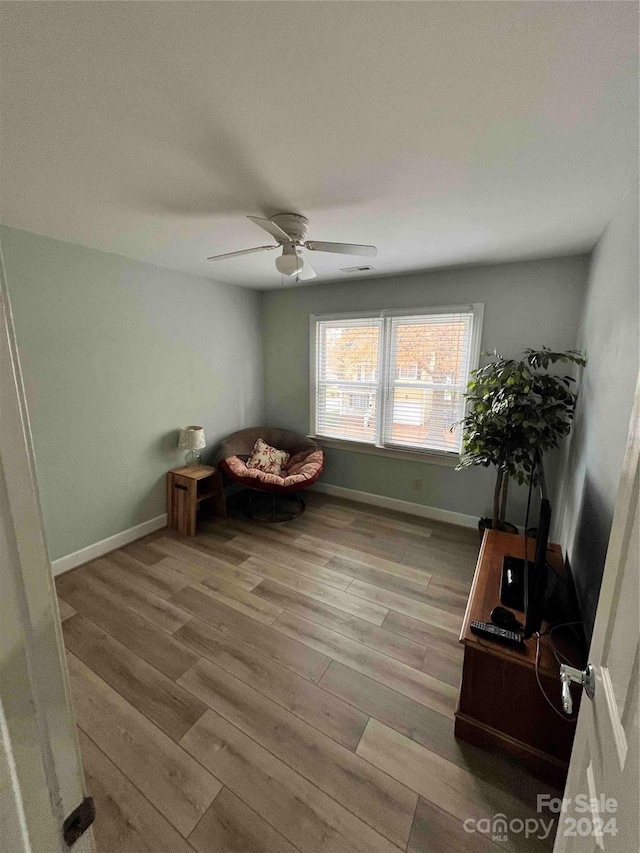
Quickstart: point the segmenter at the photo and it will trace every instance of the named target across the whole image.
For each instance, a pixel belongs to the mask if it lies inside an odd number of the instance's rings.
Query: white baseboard
[[[338,497],[426,518],[437,521],[473,528],[477,528],[479,518],[474,516],[388,497],[324,483],[316,483],[312,488],[317,491]]]
[[[163,514],[84,548],[51,562],[53,576],[55,576],[102,556],[160,529],[167,525],[167,515]]]

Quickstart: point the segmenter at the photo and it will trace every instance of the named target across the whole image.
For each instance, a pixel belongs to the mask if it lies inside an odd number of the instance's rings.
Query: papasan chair
[[[322,472],[324,463],[323,451],[315,441],[295,432],[271,427],[257,427],[242,430],[232,434],[221,443],[216,453],[216,465],[233,481],[243,485],[250,490],[249,499],[244,511],[249,518],[263,522],[279,522],[291,520],[304,512],[305,502],[299,492],[315,483]],[[290,454],[279,473],[270,473],[247,465],[258,439],[262,439],[267,445]],[[254,500],[262,492],[263,499]]]

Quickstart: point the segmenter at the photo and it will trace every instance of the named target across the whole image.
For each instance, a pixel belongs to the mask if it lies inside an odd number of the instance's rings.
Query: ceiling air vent
[[[364,265],[362,266],[354,266],[345,268],[341,268],[340,271],[344,273],[362,273],[371,271],[375,271],[373,267],[368,265]]]

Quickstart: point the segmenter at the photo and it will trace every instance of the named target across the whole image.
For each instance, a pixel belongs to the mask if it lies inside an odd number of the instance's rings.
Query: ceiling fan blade
[[[316,241],[308,241],[303,244],[305,248],[312,251],[316,251],[355,255],[376,257],[377,253],[376,246],[353,244],[339,243]]]
[[[300,255],[303,259],[303,266],[302,271],[297,274],[296,279],[299,281],[309,280],[317,277],[317,274],[313,268],[307,257],[300,253]]]
[[[268,232],[280,242],[291,242],[291,237],[281,228],[269,219],[253,216],[246,216],[254,223]]]
[[[207,258],[207,260],[212,261],[234,257],[266,250],[271,250],[279,248],[278,246],[267,245],[269,246],[262,246],[223,254]]]

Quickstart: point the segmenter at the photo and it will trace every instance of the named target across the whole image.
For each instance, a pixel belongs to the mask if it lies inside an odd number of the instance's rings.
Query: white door
[[[68,849],[63,837],[63,821],[85,798],[79,750],[71,707],[58,610],[41,518],[29,426],[0,252],[0,812],[0,849],[9,853],[61,853]],[[94,849],[90,829],[76,841],[72,850],[87,853]]]
[[[639,814],[640,810],[639,675],[639,572],[640,564],[638,508],[640,439],[640,382],[637,388],[629,436],[608,549],[589,660],[595,671],[595,692],[592,700],[582,699],[565,793],[565,809],[561,814],[553,853],[590,853],[601,850],[607,853],[638,853],[640,846]]]

